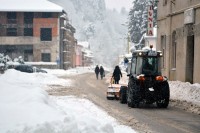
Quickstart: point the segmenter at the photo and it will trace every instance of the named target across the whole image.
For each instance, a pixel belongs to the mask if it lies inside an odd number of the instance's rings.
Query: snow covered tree
[[[17,62],[21,64],[25,64],[23,59],[22,56],[18,56],[20,57],[14,59],[14,62]]]
[[[157,13],[157,1],[155,0],[137,0],[133,1],[133,8],[130,10],[129,15],[129,30],[131,37],[131,41],[135,43],[138,43],[142,36],[146,31],[147,27],[147,23],[148,19],[147,20],[148,14],[147,9],[149,5],[153,5],[154,9],[154,25],[156,25]]]
[[[122,54],[126,51],[127,43],[125,43],[125,36],[128,31],[127,27],[123,26],[122,24],[126,23],[128,21],[127,18],[128,13],[123,7],[120,13],[116,10],[108,10],[106,9],[105,0],[50,0],[60,5],[65,9],[69,16],[69,20],[73,20],[71,21],[70,21],[76,29],[76,33],[75,36],[79,42],[85,41],[89,42],[90,46],[90,50],[94,52],[94,62],[97,64],[105,64],[109,66],[115,65],[118,60],[118,54]]]

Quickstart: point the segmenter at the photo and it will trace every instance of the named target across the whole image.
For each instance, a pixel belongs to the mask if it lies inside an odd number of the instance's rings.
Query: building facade
[[[76,60],[76,49],[77,41],[74,36],[75,30],[75,29],[72,25],[68,23],[68,18],[65,18],[63,22],[65,23],[61,24],[61,34],[64,34],[61,36],[60,51],[61,51],[60,55],[61,59],[60,57],[61,62],[60,62],[61,67],[59,68],[64,69],[66,69],[64,70],[75,67],[76,65],[75,66]]]
[[[34,1],[27,0],[25,4],[23,0],[18,0],[18,4],[10,4],[10,2],[15,0],[8,1],[4,0],[3,1],[0,6],[0,53],[5,53],[3,54],[8,55],[13,59],[20,56],[22,56],[25,62],[57,62],[60,68],[64,69],[64,62],[70,61],[64,51],[70,51],[69,47],[66,47],[66,44],[70,46],[69,41],[73,45],[72,43],[75,43],[74,38],[75,29],[68,23],[68,19],[67,14],[63,9],[63,8],[51,2],[45,0],[41,1],[36,0]]]
[[[79,58],[83,61],[81,61],[82,66],[89,66],[93,65],[93,53],[90,49],[90,45],[89,42],[85,41],[86,42],[78,42],[78,43],[80,50],[81,54],[78,56],[83,56]]]
[[[83,46],[79,45],[77,45],[76,48],[76,66],[83,66],[82,56],[82,52]]]
[[[200,52],[198,52],[200,48],[200,0],[159,0],[158,5],[158,12],[157,25],[158,23],[157,49],[163,51],[162,70],[163,75],[165,75],[171,80],[177,80],[185,82],[196,83],[200,83]]]

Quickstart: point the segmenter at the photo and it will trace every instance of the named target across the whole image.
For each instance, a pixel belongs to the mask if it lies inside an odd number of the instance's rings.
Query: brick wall
[[[58,18],[34,18],[33,21],[33,29],[34,33],[33,31],[33,36],[38,37],[40,37],[40,29],[43,28],[52,28],[52,37],[58,36],[59,35],[58,31],[59,33],[58,28]]]

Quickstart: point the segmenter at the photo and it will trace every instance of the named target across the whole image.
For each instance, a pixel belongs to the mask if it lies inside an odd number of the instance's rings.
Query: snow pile
[[[45,69],[48,73],[59,76],[61,76],[74,75],[81,74],[90,72],[94,72],[94,68],[92,67],[78,67],[70,69],[69,69],[65,71],[65,70],[56,69],[56,70]]]
[[[200,84],[191,84],[188,82],[172,81],[169,82],[170,88],[170,98],[174,100],[177,100],[189,102],[196,104],[199,106],[200,106]]]
[[[117,124],[116,120],[101,110],[89,101],[84,99],[78,99],[74,97],[49,97],[46,91],[44,91],[43,86],[50,84],[63,84],[64,81],[69,84],[71,83],[67,81],[62,79],[57,78],[49,73],[45,74],[41,73],[25,73],[14,70],[7,70],[4,74],[0,75],[0,85],[1,83],[0,92],[0,132],[5,133],[9,132],[10,133],[34,133],[32,132],[43,133],[83,133],[119,133],[123,131],[125,133],[135,132],[131,128]]]
[[[78,128],[79,128],[81,132],[86,133],[119,133],[123,132],[128,133],[134,133],[134,131],[129,127],[121,125],[118,125],[118,124],[114,118],[110,116],[106,113],[101,110],[95,105],[88,100],[84,99],[77,99],[76,97],[70,96],[66,96],[62,97],[53,97],[53,98],[64,112],[70,112],[70,114],[76,118],[74,118],[78,124]],[[67,104],[68,106],[65,105]]]
[[[21,84],[21,82],[23,82],[27,84],[31,84],[37,86],[43,86],[47,84],[50,85],[57,85],[68,86],[73,82],[70,80],[60,79],[53,75],[49,73],[25,73],[18,71],[17,71],[13,69],[10,69],[6,71],[6,73],[1,76],[1,80],[6,80],[4,81],[8,84],[12,83],[10,84]]]
[[[44,123],[44,127],[39,127],[42,128],[49,125],[45,122],[51,121],[60,120],[64,119],[62,118],[68,116],[64,116],[63,112],[57,110],[54,105],[49,98],[47,93],[40,87],[42,83],[43,84],[47,83],[47,80],[44,75],[42,76],[39,72],[38,74],[34,73],[30,74],[31,73],[24,73],[14,70],[8,70],[4,74],[0,76],[0,82],[1,86],[0,91],[0,132],[3,133],[8,131],[13,132],[27,132],[33,129],[29,127],[32,127],[41,126],[40,124]],[[56,79],[51,77],[49,81],[51,81],[51,79]]]

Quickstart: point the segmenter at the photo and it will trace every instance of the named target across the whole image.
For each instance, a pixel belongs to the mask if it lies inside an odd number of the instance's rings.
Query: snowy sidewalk
[[[25,73],[14,70],[7,70],[4,74],[0,75],[0,85],[1,83],[0,92],[0,132],[3,133],[9,132],[10,133],[31,133],[35,132],[40,133],[102,133],[135,133],[135,131],[128,126],[120,125],[115,119],[99,108],[87,99],[82,99],[71,96],[55,97],[57,96],[48,96],[47,92],[43,89],[48,87],[46,85],[55,85],[68,86],[73,83],[69,80],[60,79],[49,73],[57,73],[58,75],[65,74],[66,71],[62,71],[58,70],[53,72],[53,71],[49,70],[47,74],[41,73]],[[75,70],[67,71],[68,74],[78,74],[83,73],[83,70],[88,70],[85,72],[91,72],[90,69],[77,69]]]

